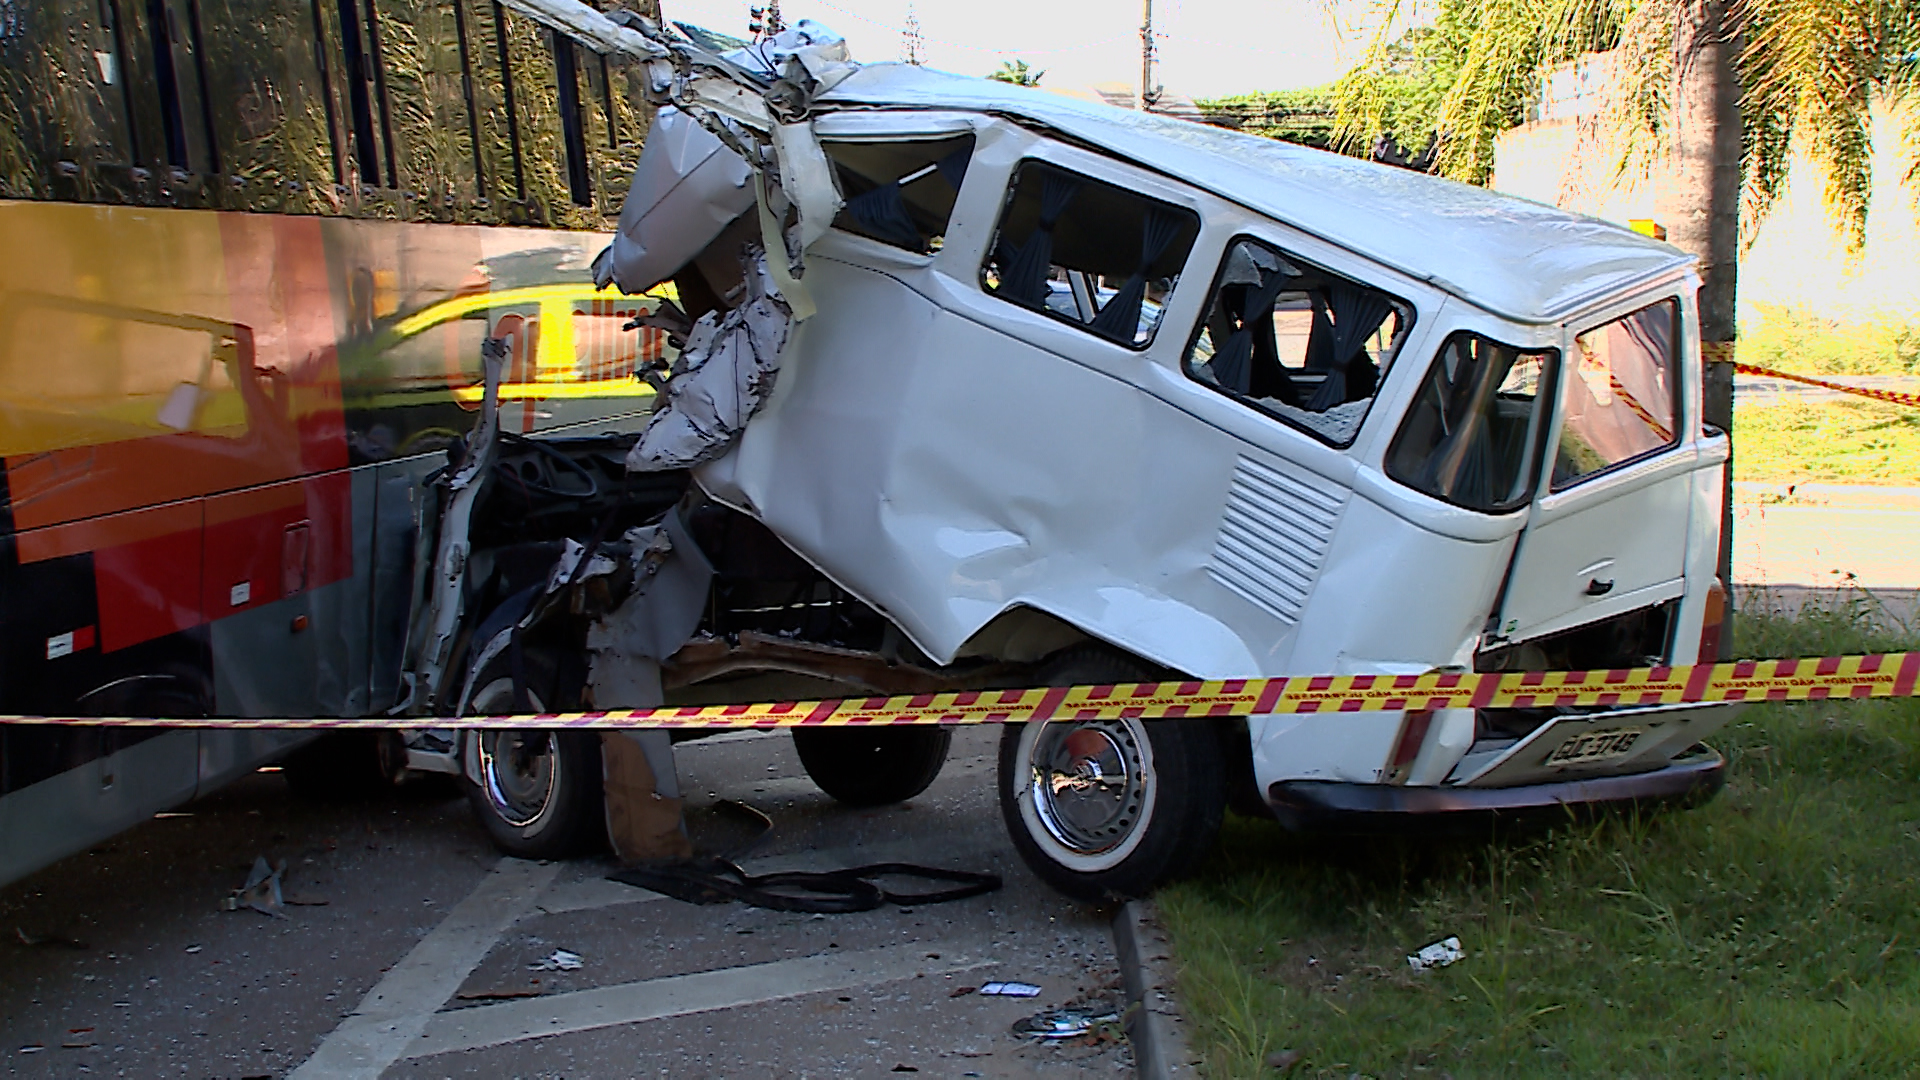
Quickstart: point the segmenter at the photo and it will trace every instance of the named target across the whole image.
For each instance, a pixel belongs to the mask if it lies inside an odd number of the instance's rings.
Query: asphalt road
[[[753,831],[717,803],[732,798],[766,811],[776,824],[745,861],[749,870],[832,867],[899,859],[1003,874],[1001,892],[949,904],[836,916],[782,914],[733,904],[700,908],[606,880],[606,860],[543,864],[501,859],[458,801],[432,789],[354,805],[318,805],[294,799],[279,776],[265,772],[0,891],[0,1069],[9,1076],[254,1077],[889,1077],[1125,1077],[1132,1067],[1124,1044],[1100,1039],[1045,1045],[1012,1034],[1015,1021],[1053,1005],[1116,999],[1119,980],[1107,916],[1058,897],[1025,870],[1005,837],[990,790],[997,730],[960,731],[944,774],[924,796],[893,808],[842,809],[812,787],[783,735],[746,733],[680,746],[679,766],[696,843],[712,851],[737,845]],[[285,918],[219,908],[258,854],[287,866]],[[983,997],[961,989],[1016,978],[1043,987],[1037,999]],[[576,970],[531,970],[559,949],[580,957]]]

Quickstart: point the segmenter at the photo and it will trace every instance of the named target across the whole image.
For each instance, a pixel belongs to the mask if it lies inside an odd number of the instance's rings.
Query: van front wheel
[[[1010,724],[1002,733],[997,781],[1002,814],[1016,849],[1039,876],[1066,895],[1089,901],[1138,897],[1191,869],[1212,847],[1225,807],[1225,775],[1217,734],[1204,721],[1123,719]],[[1114,656],[1086,657],[1047,676],[1048,685],[1102,684],[1151,680],[1153,676]]]
[[[489,730],[472,732],[479,780],[467,782],[469,801],[477,819],[499,850],[522,859],[561,859],[603,847],[606,841],[599,736],[591,731]],[[506,654],[495,657],[474,681],[476,688],[464,711],[466,715],[508,714],[516,711],[513,679]],[[525,656],[526,701],[531,710],[543,713],[558,696],[551,665],[541,653],[530,652]]]

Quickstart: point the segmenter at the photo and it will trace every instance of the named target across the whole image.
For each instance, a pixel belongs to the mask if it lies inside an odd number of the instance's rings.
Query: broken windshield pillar
[[[625,462],[630,471],[655,471],[689,467],[722,455],[771,393],[793,316],[790,306],[772,282],[765,251],[754,244],[742,256],[743,272],[737,306],[704,314],[686,331],[686,342],[666,384],[666,394]]]

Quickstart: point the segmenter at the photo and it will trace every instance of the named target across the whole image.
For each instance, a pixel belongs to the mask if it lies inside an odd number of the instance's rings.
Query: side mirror
[[[194,382],[181,382],[172,389],[158,411],[157,420],[159,424],[177,431],[186,431],[194,428],[204,397],[204,390]]]

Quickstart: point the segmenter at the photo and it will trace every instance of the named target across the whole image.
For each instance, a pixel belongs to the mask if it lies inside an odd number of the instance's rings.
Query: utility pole
[[[913,5],[909,3],[907,10],[905,24],[902,35],[902,62],[919,67],[924,64],[924,41]]]
[[[1142,52],[1139,91],[1139,107],[1142,112],[1149,111],[1160,96],[1154,87],[1153,74],[1154,46],[1152,24],[1152,0],[1143,0],[1143,19],[1141,27]]]

